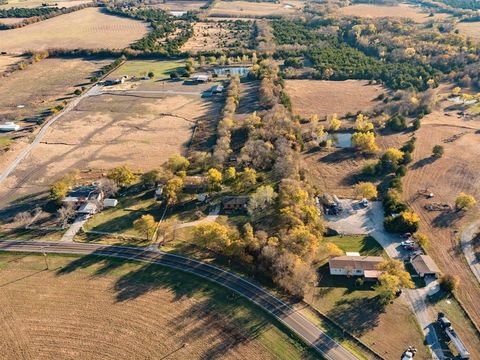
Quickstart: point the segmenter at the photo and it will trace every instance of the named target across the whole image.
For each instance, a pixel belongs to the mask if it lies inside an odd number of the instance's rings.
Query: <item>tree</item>
[[[153,216],[149,214],[145,214],[147,215],[143,215],[139,218],[134,221],[134,228],[139,232],[145,235],[145,236],[147,240],[151,240],[155,232],[157,223],[156,222]]]
[[[337,114],[333,114],[331,117],[328,128],[330,132],[331,131],[337,131],[340,129],[341,125],[341,121],[338,119]]]
[[[404,152],[398,149],[394,148],[388,148],[382,156],[382,163],[386,165],[392,169],[396,170],[398,166],[401,162],[403,160]]]
[[[151,188],[155,186],[158,180],[159,175],[159,171],[157,170],[152,170],[142,174],[141,179],[142,184],[147,188]]]
[[[234,167],[229,167],[225,172],[225,177],[224,175],[225,182],[229,183],[229,184],[233,183],[236,179],[237,175],[236,170]]]
[[[229,230],[227,227],[216,222],[211,222],[196,226],[194,230],[194,237],[197,244],[207,249],[224,253],[232,243],[232,239],[230,237]]]
[[[107,178],[112,180],[113,181],[120,187],[131,185],[136,179],[136,177],[130,169],[125,166],[120,166],[110,170],[107,174]]]
[[[419,218],[417,214],[411,211],[406,210],[395,216],[391,215],[386,217],[384,221],[384,225],[386,230],[393,233],[406,233],[408,232],[413,233],[417,231],[419,227]]]
[[[380,299],[383,304],[387,304],[395,298],[397,293],[400,289],[400,281],[398,277],[391,275],[387,273],[384,273],[379,276],[379,284],[375,286],[375,289],[379,295]]]
[[[428,250],[429,248],[429,239],[426,234],[420,233],[416,233],[415,236],[416,239],[421,248],[425,249],[423,250]]]
[[[17,223],[24,225],[22,224],[27,224],[31,222],[32,220],[32,216],[30,212],[28,211],[23,211],[25,212],[20,212],[15,215],[14,218],[14,222]]]
[[[373,183],[369,182],[361,182],[357,184],[356,184],[354,189],[354,193],[357,198],[365,198],[371,200],[375,199],[376,198],[378,193],[376,187]]]
[[[65,226],[69,218],[71,218],[74,214],[75,216],[75,206],[73,203],[69,202],[63,206],[59,209],[57,210],[59,221],[63,223],[64,225]]]
[[[440,283],[440,287],[445,291],[449,293],[451,293],[457,289],[458,289],[460,283],[460,279],[455,275],[446,274],[441,276],[439,283]]]
[[[223,177],[221,172],[214,168],[212,168],[208,170],[208,174],[207,176],[209,188],[211,190],[218,190],[221,188],[221,184],[223,180]]]
[[[435,145],[432,150],[432,156],[436,158],[441,158],[443,156],[444,152],[444,147],[440,145]]]
[[[154,72],[150,71],[149,73],[148,71],[148,77],[151,79],[153,79],[155,75]]]
[[[112,180],[107,178],[104,178],[99,181],[98,187],[99,189],[103,193],[105,197],[115,196],[116,195],[118,191],[118,187],[116,183]]]
[[[179,177],[175,177],[169,180],[168,180],[164,188],[164,193],[168,204],[171,205],[175,203],[178,199],[178,195],[183,187],[183,180]]]
[[[352,137],[352,145],[356,148],[361,152],[366,153],[373,153],[378,152],[379,148],[375,140],[375,134],[372,132],[355,132]]]
[[[329,257],[335,257],[344,255],[344,253],[336,244],[332,243],[328,242],[330,243],[326,243],[326,249]]]
[[[256,172],[254,169],[246,167],[237,177],[237,182],[236,186],[239,191],[245,191],[249,188],[255,185],[257,181],[257,177]]]
[[[172,173],[176,173],[183,170],[183,171],[187,170],[190,165],[190,162],[184,157],[178,154],[175,154],[169,158],[165,165],[166,168],[169,169]]]
[[[469,195],[463,192],[461,192],[455,201],[455,206],[458,212],[459,211],[464,210],[464,211],[468,210],[472,208],[476,205],[476,199],[471,195]]]
[[[458,96],[460,94],[461,90],[461,88],[457,86],[457,87],[454,88],[452,92],[453,95]]]
[[[410,275],[405,269],[404,264],[400,260],[392,259],[388,259],[379,264],[377,267],[378,270],[388,274],[396,277],[399,279],[398,283],[400,287],[411,288],[415,288]]]
[[[250,197],[248,205],[248,211],[251,215],[258,211],[260,212],[264,210],[273,203],[278,195],[274,190],[272,186],[267,185],[265,186],[260,186]]]
[[[373,124],[369,119],[368,117],[360,113],[357,116],[355,124],[356,129],[361,132],[369,132],[373,130],[374,128]]]
[[[66,196],[70,188],[69,184],[65,181],[63,180],[59,180],[51,185],[50,190],[50,198],[58,202],[64,199]]]

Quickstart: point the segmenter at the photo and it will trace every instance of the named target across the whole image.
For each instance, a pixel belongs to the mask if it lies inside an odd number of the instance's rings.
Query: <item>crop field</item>
[[[395,6],[389,6],[369,4],[358,4],[341,8],[339,11],[342,15],[372,18],[389,17],[398,17],[407,18],[419,23],[428,22],[426,21],[445,19],[449,14],[435,14],[434,16],[430,17],[428,12],[424,12],[418,7],[402,3]]]
[[[458,194],[463,191],[480,199],[480,183],[476,180],[480,171],[480,161],[476,149],[480,148],[480,124],[476,121],[466,121],[452,113],[449,117],[442,112],[438,111],[426,116],[422,121],[422,126],[418,131],[416,147],[413,156],[415,157],[404,181],[404,197],[421,218],[421,231],[429,235],[431,243],[431,253],[441,269],[445,272],[460,276],[462,285],[457,292],[477,323],[480,323],[480,309],[477,302],[480,297],[480,288],[463,259],[457,244],[457,235],[456,230],[460,230],[467,219],[454,210],[442,212],[436,211],[428,211],[423,207],[432,201],[425,198],[424,194],[426,190],[434,193],[433,202],[453,205]],[[438,144],[444,147],[445,153],[441,159],[435,159],[431,157],[433,146]]]
[[[45,190],[57,178],[69,171],[85,169],[107,169],[119,165],[126,165],[135,170],[146,170],[158,167],[173,154],[185,152],[192,136],[192,129],[197,121],[214,121],[218,116],[222,103],[221,98],[201,99],[201,87],[183,85],[179,81],[160,83],[149,83],[126,92],[113,88],[109,92],[85,99],[50,128],[42,142],[20,165],[7,181],[7,188],[13,188],[9,195]]]
[[[276,16],[291,15],[296,13],[304,7],[304,3],[298,0],[286,1],[282,0],[278,3],[268,2],[230,1],[222,1],[215,5],[210,13],[211,16],[242,17],[251,17]]]
[[[106,48],[119,49],[127,47],[136,40],[144,36],[148,31],[148,24],[138,21],[106,14],[97,8],[88,8],[71,13],[59,16],[29,25],[21,28],[2,31],[2,39],[0,50],[9,53],[21,53],[28,50],[42,50],[53,48],[75,49],[80,48]]]
[[[62,1],[48,0],[8,0],[7,4],[0,5],[0,9],[4,9],[16,7],[17,8],[33,8],[42,6],[42,4],[50,4],[51,6],[55,6],[61,8],[66,7],[70,7],[93,2],[89,0],[66,0]]]
[[[231,22],[220,22],[199,22],[194,24],[194,34],[184,45],[181,49],[183,51],[195,52],[225,49],[234,46],[236,49],[248,46],[249,41],[251,37],[251,26],[245,30],[243,26],[239,26]]]
[[[321,119],[336,112],[337,116],[343,116],[348,113],[354,114],[358,111],[368,112],[381,102],[375,99],[385,90],[380,86],[376,85],[368,85],[367,81],[350,80],[344,81],[302,80],[286,80],[286,90],[292,102],[292,109],[295,115],[299,115],[305,117],[315,114]]]
[[[314,359],[313,355],[294,339],[285,333],[263,313],[241,298],[232,298],[232,293],[188,275],[155,266],[88,257],[47,256],[50,270],[46,270],[42,256],[0,254],[0,301],[2,326],[0,330],[0,351],[3,359],[38,358],[49,360],[63,358],[92,359],[117,359],[121,358],[138,359],[156,358],[195,359]]]
[[[109,75],[109,78],[112,79],[118,78],[124,75],[131,77],[139,77],[146,76],[149,72],[153,72],[155,76],[155,79],[169,78],[170,73],[174,71],[179,71],[184,69],[184,61],[180,60],[170,61],[142,60],[130,60],[132,61],[127,61],[120,67]]]
[[[459,22],[456,27],[460,32],[461,33],[471,38],[476,41],[480,41],[480,22]]]

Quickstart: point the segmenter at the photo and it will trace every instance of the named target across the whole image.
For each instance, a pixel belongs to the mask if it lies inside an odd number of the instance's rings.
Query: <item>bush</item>
[[[432,150],[432,156],[436,158],[440,158],[442,157],[444,153],[444,149],[443,146],[439,145],[435,145]]]
[[[441,289],[449,293],[451,293],[457,289],[460,283],[460,281],[458,277],[454,275],[445,274],[447,275],[443,275],[440,279],[440,285]]]
[[[398,114],[396,114],[387,121],[386,126],[392,130],[395,131],[402,131],[406,130],[407,126],[406,119],[402,116]]]
[[[404,156],[402,160],[402,163],[406,165],[407,164],[411,163],[413,161],[413,157],[411,153],[412,152],[406,152],[405,151]]]
[[[396,175],[396,177],[404,177],[406,175],[407,169],[405,165],[400,165],[402,166],[398,167],[395,173]]]
[[[419,227],[419,219],[418,215],[411,211],[406,210],[395,216],[390,215],[385,218],[384,223],[385,228],[388,232],[395,233],[409,233],[407,232],[413,233],[417,231]]]
[[[416,118],[412,123],[413,130],[418,130],[421,126],[421,120],[418,118]]]

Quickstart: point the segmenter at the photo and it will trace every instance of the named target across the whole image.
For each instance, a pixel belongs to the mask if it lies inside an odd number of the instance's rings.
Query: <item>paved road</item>
[[[87,255],[89,254],[133,260],[156,264],[191,273],[216,283],[237,293],[251,301],[272,315],[285,325],[321,354],[325,358],[331,360],[353,360],[357,358],[347,350],[327,335],[309,320],[295,310],[289,305],[271,294],[264,289],[256,285],[244,278],[211,265],[177,255],[143,249],[118,246],[106,246],[95,244],[67,243],[27,241],[0,241],[0,251],[35,252]]]
[[[480,221],[476,221],[476,222],[470,225],[462,232],[461,237],[461,243],[464,254],[467,261],[471,269],[478,281],[480,283],[480,261],[478,260],[473,247],[472,241],[474,237],[480,230]]]
[[[0,184],[5,181],[8,177],[17,167],[29,154],[33,149],[37,145],[41,142],[49,128],[58,120],[77,106],[80,101],[87,97],[97,95],[99,94],[98,86],[94,86],[86,92],[80,96],[71,101],[61,112],[54,116],[46,123],[42,127],[38,133],[33,141],[25,148],[22,151],[15,159],[0,176]]]
[[[62,242],[73,242],[74,237],[75,237],[87,220],[81,215],[77,217],[68,229],[63,235],[61,241]]]
[[[148,94],[153,94],[180,95],[192,95],[201,96],[203,92],[203,91],[186,91],[164,90],[124,90],[120,89],[116,90],[109,90],[105,89],[102,93],[107,94],[120,94],[125,95]]]

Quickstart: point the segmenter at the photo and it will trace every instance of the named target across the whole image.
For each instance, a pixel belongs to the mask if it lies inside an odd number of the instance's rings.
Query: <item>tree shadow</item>
[[[380,316],[385,310],[384,306],[380,301],[379,297],[378,296],[371,298],[367,297],[348,299],[342,299],[337,301],[334,308],[327,313],[328,316],[340,323],[350,332],[354,335],[361,336],[378,326]]]
[[[432,156],[430,157],[419,160],[413,164],[412,163],[411,169],[414,170],[419,169],[433,163],[438,159]]]
[[[432,225],[439,228],[449,228],[456,223],[461,220],[464,214],[462,211],[451,210],[449,211],[444,211],[437,215],[432,221]]]
[[[355,153],[354,149],[348,148],[341,148],[339,149],[329,153],[325,156],[321,157],[318,161],[330,164],[336,163],[349,160],[353,160],[357,158],[357,154]]]

